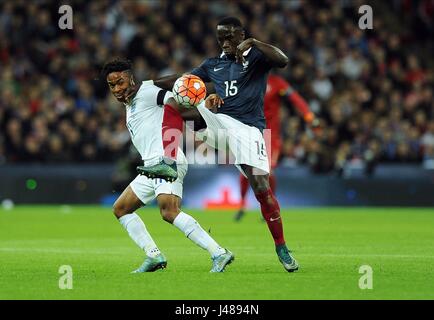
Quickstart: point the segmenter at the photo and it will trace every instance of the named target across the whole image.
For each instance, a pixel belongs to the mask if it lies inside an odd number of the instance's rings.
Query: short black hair
[[[238,27],[243,28],[241,21],[238,18],[234,17],[224,17],[218,22],[217,26],[220,25],[231,25],[235,27]]]
[[[132,64],[130,60],[122,58],[117,58],[115,59],[110,61],[104,64],[104,65],[101,72],[101,78],[106,79],[108,75],[112,72],[119,72],[126,71],[131,72],[132,66]]]

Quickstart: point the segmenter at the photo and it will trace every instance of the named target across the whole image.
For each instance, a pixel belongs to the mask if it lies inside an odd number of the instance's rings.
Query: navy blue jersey
[[[192,70],[191,73],[199,77],[205,82],[212,82],[218,95],[224,100],[224,104],[218,109],[218,113],[222,113],[230,116],[245,124],[256,127],[262,131],[265,127],[264,106],[264,98],[268,73],[272,66],[268,62],[263,53],[255,47],[252,47],[244,53],[245,62],[242,64],[230,59],[223,54],[219,57],[211,58],[206,59],[200,66]]]

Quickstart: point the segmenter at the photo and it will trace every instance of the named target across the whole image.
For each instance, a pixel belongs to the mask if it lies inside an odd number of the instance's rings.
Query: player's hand
[[[323,130],[322,129],[319,119],[315,118],[311,123],[310,125],[312,129],[315,133],[319,133]]]
[[[209,109],[210,110],[215,112],[217,108],[219,108],[223,103],[224,105],[224,100],[216,94],[210,94],[205,100],[205,107]]]
[[[305,114],[303,118],[305,122],[309,124],[310,125],[315,118],[315,116],[313,112],[309,112]]]
[[[318,118],[316,118],[314,114],[310,112],[311,113],[306,114],[304,118],[305,121],[308,125],[311,130],[317,135],[319,135],[322,131],[322,129],[320,121]]]
[[[243,54],[246,50],[250,49],[254,44],[255,39],[253,38],[249,38],[241,42],[237,47],[236,58],[236,62],[239,63],[244,63],[245,61]]]

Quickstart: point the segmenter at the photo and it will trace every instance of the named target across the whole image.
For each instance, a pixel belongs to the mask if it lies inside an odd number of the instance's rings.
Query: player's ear
[[[241,29],[241,39],[244,40],[245,40],[245,30],[243,29]]]
[[[130,79],[130,85],[134,86],[135,85],[135,81],[133,76],[131,76]]]

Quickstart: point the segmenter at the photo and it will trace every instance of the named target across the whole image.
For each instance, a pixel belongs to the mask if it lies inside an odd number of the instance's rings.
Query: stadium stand
[[[317,135],[305,130],[303,122],[289,106],[282,110],[284,139],[281,164],[306,163],[317,173],[340,172],[347,162],[362,162],[373,166],[377,163],[421,163],[434,160],[434,104],[433,49],[432,45],[434,13],[432,1],[413,1],[397,0],[389,4],[374,2],[374,30],[360,30],[358,25],[360,1],[189,1],[71,1],[74,11],[74,30],[62,30],[57,27],[59,17],[57,1],[18,1],[0,3],[0,163],[90,163],[119,161],[129,154],[130,146],[123,108],[109,95],[103,79],[99,79],[99,71],[104,62],[116,56],[125,56],[132,59],[137,79],[156,78],[177,72],[184,72],[199,64],[205,56],[216,56],[219,52],[214,34],[215,24],[221,16],[236,15],[245,23],[248,32],[257,38],[278,45],[290,57],[290,65],[280,72],[306,99],[323,124],[323,132]]]

